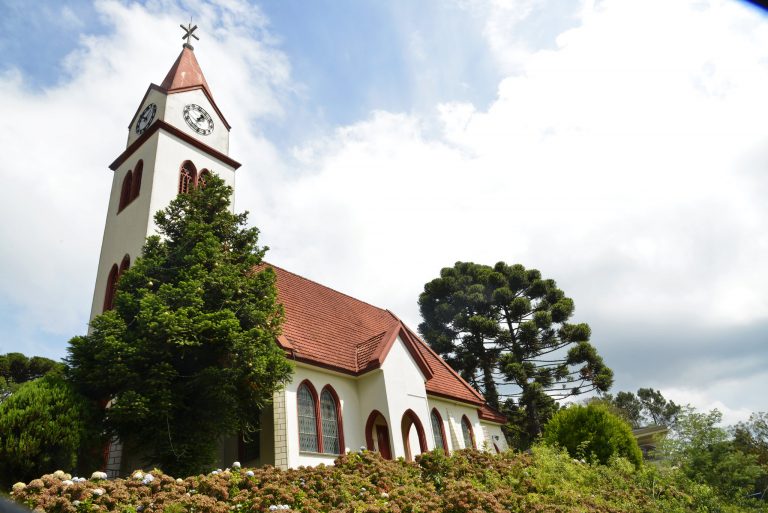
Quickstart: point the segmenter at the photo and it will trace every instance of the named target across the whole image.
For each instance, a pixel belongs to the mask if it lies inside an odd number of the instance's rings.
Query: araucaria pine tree
[[[68,351],[69,377],[82,393],[103,404],[109,404],[105,414],[106,428],[127,446],[146,455],[148,464],[155,464],[167,472],[185,475],[210,469],[221,436],[256,429],[261,409],[270,401],[274,391],[288,380],[293,369],[276,343],[284,314],[277,300],[274,273],[268,268],[257,270],[266,249],[257,245],[258,229],[246,227],[247,213],[233,214],[230,210],[231,187],[213,175],[202,188],[178,196],[168,207],[154,216],[159,235],[148,237],[140,258],[120,277],[113,309],[95,317],[91,324],[91,334],[71,339]]]
[[[541,427],[557,408],[555,401],[594,390],[605,391],[612,385],[613,375],[590,342],[590,327],[585,323],[573,324],[568,322],[574,311],[574,303],[556,285],[554,280],[542,278],[539,271],[501,262],[492,267],[468,262],[458,262],[453,267],[441,269],[440,277],[427,283],[418,301],[424,322],[419,326],[420,333],[436,352],[440,354],[470,383],[483,393],[491,406],[503,409],[512,420],[508,427],[514,443],[524,447],[541,432]]]

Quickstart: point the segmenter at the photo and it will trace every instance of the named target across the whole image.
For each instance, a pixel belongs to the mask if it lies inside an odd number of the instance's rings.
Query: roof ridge
[[[395,319],[399,321],[388,309],[382,308],[357,298],[328,286],[306,277],[293,272],[269,262],[262,260],[261,265],[265,265],[279,269],[284,272],[292,275],[312,283],[320,287],[324,288],[353,300],[354,301],[376,309],[382,312],[390,313]]]
[[[473,387],[458,373],[424,341],[410,329],[407,325],[403,324],[406,330],[428,351],[437,358],[437,359],[446,369],[457,377],[465,387],[469,389],[474,395],[483,401],[483,404],[486,404],[484,395],[482,394]]]

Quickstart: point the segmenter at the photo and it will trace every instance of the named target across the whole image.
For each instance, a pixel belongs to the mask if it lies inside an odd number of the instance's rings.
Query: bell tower
[[[181,26],[186,31],[183,49],[159,86],[151,83],[130,122],[126,148],[108,167],[114,172],[99,262],[90,319],[112,307],[116,287],[120,274],[139,256],[146,237],[156,232],[153,219],[154,213],[166,207],[179,194],[204,184],[207,174],[216,174],[234,188],[236,171],[241,165],[228,156],[230,126],[215,101],[190,44],[197,26]]]

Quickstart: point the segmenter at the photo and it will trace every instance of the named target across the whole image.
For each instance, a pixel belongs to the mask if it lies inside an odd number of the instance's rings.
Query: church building
[[[331,463],[339,454],[364,448],[381,452],[382,457],[412,459],[415,455],[438,448],[448,452],[463,448],[498,451],[508,448],[500,427],[506,418],[486,405],[484,398],[393,313],[354,298],[272,264],[264,264],[275,269],[279,299],[285,310],[283,333],[276,341],[296,366],[292,381],[273,396],[273,404],[262,412],[261,429],[250,444],[234,438],[221,442],[220,459],[222,468],[239,459],[244,465],[270,465],[285,468]],[[174,197],[204,184],[208,175],[215,174],[233,188],[239,163],[229,156],[229,124],[215,101],[190,44],[186,43],[160,85],[150,84],[131,120],[126,148],[109,167],[114,173],[90,319],[111,308],[119,276],[139,256],[146,237],[156,232],[152,214],[166,207]],[[123,475],[141,466],[134,455],[124,453],[117,439],[109,447],[105,465],[111,476]],[[186,29],[188,42],[194,37],[192,27]]]

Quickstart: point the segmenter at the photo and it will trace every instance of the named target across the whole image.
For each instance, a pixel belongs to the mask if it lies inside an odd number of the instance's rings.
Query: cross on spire
[[[179,26],[185,31],[185,35],[181,38],[186,40],[183,46],[192,50],[193,50],[191,43],[192,38],[199,41],[199,38],[193,32],[199,27],[196,25],[192,26],[191,20],[187,27],[182,24]]]

